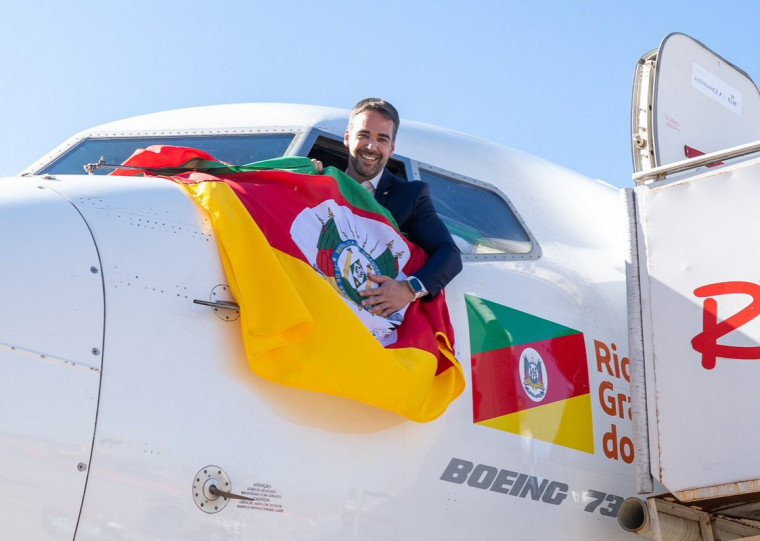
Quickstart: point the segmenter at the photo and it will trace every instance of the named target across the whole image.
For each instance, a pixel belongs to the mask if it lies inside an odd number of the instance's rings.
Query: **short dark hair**
[[[394,126],[393,131],[393,140],[395,141],[400,122],[399,115],[396,109],[392,104],[385,100],[380,98],[366,98],[357,103],[352,110],[349,119],[349,130],[354,118],[365,111],[370,110],[375,111],[381,114],[389,120],[391,120]]]

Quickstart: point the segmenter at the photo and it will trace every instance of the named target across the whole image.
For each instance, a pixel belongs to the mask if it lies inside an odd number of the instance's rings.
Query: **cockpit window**
[[[88,138],[83,140],[59,158],[37,173],[42,174],[84,174],[84,164],[97,163],[102,156],[106,164],[119,164],[126,160],[135,150],[153,145],[168,145],[192,147],[203,150],[222,161],[238,165],[279,157],[285,154],[294,137],[293,133],[234,135],[121,137],[105,138]],[[97,169],[96,174],[106,174],[112,170],[108,168]]]
[[[431,186],[432,197],[437,211],[452,234],[463,255],[497,254],[518,254],[527,257],[534,257],[534,243],[505,199],[482,183],[455,178],[419,167],[420,178]]]
[[[347,170],[348,160],[348,151],[342,140],[338,140],[332,137],[324,135],[320,135],[318,130],[314,130],[314,134],[317,135],[316,139],[308,153],[309,158],[320,160],[326,166],[333,166],[343,171]],[[387,162],[386,168],[394,174],[404,179],[408,179],[406,168],[405,161],[392,157]]]

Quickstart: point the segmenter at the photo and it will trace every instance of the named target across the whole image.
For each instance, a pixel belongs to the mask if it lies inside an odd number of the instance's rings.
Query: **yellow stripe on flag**
[[[591,397],[589,393],[565,400],[559,401],[479,422],[477,424],[504,431],[518,434],[594,454],[593,427],[590,421],[591,403]]]
[[[195,184],[179,184],[210,214],[230,288],[240,307],[243,338],[250,368],[261,377],[281,384],[342,396],[398,413],[413,420],[423,422],[437,418],[464,389],[464,375],[445,336],[437,336],[442,351],[453,361],[453,367],[436,376],[437,360],[434,354],[415,348],[385,349],[371,334],[340,297],[332,286],[308,264],[272,247],[235,193],[224,182],[202,182]]]
[[[303,339],[313,328],[315,322],[279,263],[266,238],[254,222],[234,192],[224,182],[201,182],[196,184],[180,184],[210,215],[219,246],[223,266],[233,294],[245,316],[241,321],[244,335],[256,335],[258,339],[252,353],[281,347],[293,341]],[[280,310],[260,310],[261,306],[271,307],[280,306]],[[251,295],[253,286],[257,290]]]

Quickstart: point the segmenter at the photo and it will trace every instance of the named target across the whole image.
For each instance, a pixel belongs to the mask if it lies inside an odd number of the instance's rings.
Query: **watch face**
[[[421,283],[417,278],[411,277],[413,278],[408,279],[413,291],[417,293],[421,292],[423,288]]]

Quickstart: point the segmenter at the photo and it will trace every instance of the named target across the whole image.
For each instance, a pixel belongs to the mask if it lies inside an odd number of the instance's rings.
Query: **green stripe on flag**
[[[475,296],[465,294],[470,332],[471,353],[474,355],[478,353],[575,334],[579,331],[549,321]]]

